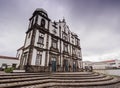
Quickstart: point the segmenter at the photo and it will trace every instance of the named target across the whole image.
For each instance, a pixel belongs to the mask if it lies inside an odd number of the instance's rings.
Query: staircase
[[[120,82],[117,77],[105,76],[107,75],[91,72],[58,72],[56,73],[14,73],[4,74],[0,74],[0,88],[120,88]]]

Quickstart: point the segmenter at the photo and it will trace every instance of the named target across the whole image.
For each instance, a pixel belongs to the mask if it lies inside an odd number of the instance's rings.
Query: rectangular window
[[[68,52],[68,44],[64,43],[64,51],[67,52]]]
[[[40,64],[41,66],[42,60],[42,53],[40,52],[38,52],[36,56],[36,63],[35,64],[39,66]]]
[[[55,42],[53,42],[53,47],[56,48],[57,48],[57,43]]]
[[[68,40],[67,35],[67,33],[63,32],[63,39],[67,41]]]
[[[53,38],[52,39],[52,47],[56,49],[57,47],[57,39]]]
[[[38,42],[39,44],[43,44],[44,42],[44,38],[40,36],[39,35]]]
[[[25,52],[23,56],[24,60],[24,65],[27,65],[27,52]]]
[[[67,41],[67,36],[65,35],[64,34],[63,39]]]
[[[43,33],[39,33],[38,44],[39,47],[42,48],[43,48],[44,44],[44,34]]]
[[[75,54],[75,47],[72,47],[72,54]]]

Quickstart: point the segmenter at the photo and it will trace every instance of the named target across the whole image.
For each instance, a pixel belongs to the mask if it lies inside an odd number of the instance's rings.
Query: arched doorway
[[[52,72],[56,72],[56,58],[52,58],[51,60],[52,68]]]
[[[64,67],[66,72],[70,71],[69,70],[69,65],[68,60],[64,60]]]
[[[76,62],[74,60],[73,65],[73,72],[76,72]]]

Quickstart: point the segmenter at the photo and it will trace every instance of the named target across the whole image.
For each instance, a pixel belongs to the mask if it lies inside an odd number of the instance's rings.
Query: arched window
[[[45,27],[45,20],[43,19],[41,19],[41,27]]]

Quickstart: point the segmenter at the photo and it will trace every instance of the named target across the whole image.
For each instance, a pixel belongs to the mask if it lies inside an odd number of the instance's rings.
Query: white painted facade
[[[62,21],[56,22],[55,21],[53,22],[49,19],[47,14],[46,11],[45,11],[38,9],[33,13],[33,15],[30,19],[28,31],[26,33],[26,37],[24,45],[22,51],[21,57],[21,61],[20,65],[22,66],[29,65],[36,67],[34,66],[49,66],[51,63],[51,59],[52,61],[54,57],[55,59],[56,63],[56,67],[57,65],[63,67],[64,61],[65,60],[69,61],[68,62],[68,65],[71,65],[72,67],[73,62],[76,63],[76,66],[81,68],[82,65],[81,64],[82,57],[80,44],[80,40],[77,35],[69,30],[69,28],[66,23],[64,18]],[[39,65],[38,63],[39,61]]]

